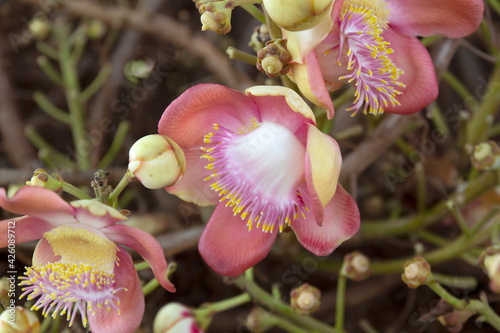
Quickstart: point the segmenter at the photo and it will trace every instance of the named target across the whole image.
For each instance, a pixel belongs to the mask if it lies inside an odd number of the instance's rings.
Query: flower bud
[[[87,29],[87,34],[91,39],[95,40],[99,40],[104,35],[106,31],[106,26],[99,20],[95,19],[90,22],[90,24]]]
[[[262,24],[254,29],[254,31],[250,39],[249,46],[253,48],[256,52],[264,47],[266,43],[270,40],[270,34],[268,26],[266,24]]]
[[[167,304],[160,309],[156,315],[153,325],[153,333],[204,333],[196,325],[194,318],[189,308],[179,303],[172,302]]]
[[[50,26],[47,20],[48,19],[35,18],[29,22],[28,29],[31,34],[36,38],[40,40],[44,40],[48,35],[50,31]]]
[[[500,294],[500,246],[492,246],[488,247],[484,253],[480,256],[479,261],[483,267],[490,280],[489,286],[491,290],[495,293]]]
[[[202,24],[202,31],[210,30],[215,32],[219,34],[224,34],[228,33],[231,29],[231,19],[232,11],[234,7],[232,4],[224,2],[217,2],[199,5],[199,11],[201,15],[200,19]]]
[[[291,307],[302,315],[308,315],[314,312],[319,308],[320,304],[321,293],[320,290],[308,284],[304,284],[299,287],[292,290],[290,294],[291,298]]]
[[[343,274],[347,277],[355,281],[361,281],[367,278],[371,274],[370,267],[370,260],[364,255],[360,251],[355,251],[346,255],[344,258],[344,265],[343,263],[344,269]]]
[[[150,58],[145,60],[132,60],[127,63],[124,67],[124,73],[128,80],[136,84],[137,84],[140,79],[144,79],[148,77],[152,71],[154,67],[154,62]]]
[[[254,308],[249,314],[245,321],[245,324],[251,332],[261,333],[266,332],[275,326],[275,321],[273,318],[268,312],[261,308]]]
[[[495,142],[490,140],[491,141],[481,143],[475,146],[473,153],[471,157],[471,161],[475,167],[479,170],[491,170],[500,168],[500,148]]]
[[[411,288],[416,288],[425,283],[430,273],[430,266],[423,257],[418,256],[413,259],[405,263],[404,268],[404,272],[402,275],[402,280]]]
[[[449,332],[453,333],[457,333],[462,332],[463,326],[468,319],[473,315],[478,314],[474,311],[470,311],[464,310],[453,309],[453,311],[449,313],[441,315],[436,318],[438,322],[439,322],[445,327],[446,327]]]
[[[184,153],[180,147],[172,140],[165,136],[156,134],[146,136],[140,139],[130,148],[128,170],[146,187],[150,189],[156,189],[171,186],[178,182],[184,172],[186,164]]]
[[[288,52],[285,47],[286,43],[284,39],[275,39],[267,42],[265,47],[261,49],[257,52],[257,61],[256,66],[259,71],[263,72],[271,78],[280,75],[286,75],[290,69],[289,62],[291,58]]]
[[[0,333],[40,333],[40,324],[38,319],[36,315],[30,311],[22,307],[18,306],[14,308],[7,308],[0,316]]]
[[[272,20],[283,29],[293,31],[299,31],[311,29],[318,24],[324,19],[328,19],[331,12],[332,5],[334,1],[332,0],[263,0],[263,4],[266,11]]]
[[[44,169],[39,168],[34,171],[34,174],[30,180],[25,183],[29,186],[34,186],[43,187],[51,190],[57,192],[61,192],[64,181],[61,175],[54,173],[49,175]]]

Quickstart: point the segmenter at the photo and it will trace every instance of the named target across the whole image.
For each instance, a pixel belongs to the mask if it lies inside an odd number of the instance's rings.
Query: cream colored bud
[[[167,304],[160,309],[156,315],[153,325],[153,333],[204,333],[196,325],[194,318],[189,308],[179,303],[172,302]]]
[[[416,288],[425,283],[426,282],[431,270],[430,266],[424,258],[418,256],[413,259],[405,263],[403,272],[402,276],[402,280],[411,288]]]
[[[361,281],[369,277],[371,273],[370,268],[370,262],[369,258],[365,256],[365,255],[358,251],[355,251],[348,254],[344,257],[344,261],[343,268],[341,273],[350,279],[357,281]]]
[[[48,22],[46,19],[36,18],[29,22],[28,29],[30,33],[38,39],[42,40],[46,38],[48,35],[50,31],[50,27]]]
[[[0,318],[0,333],[40,333],[40,324],[38,319],[35,314],[28,310],[19,306],[16,307],[8,308],[1,313]]]
[[[491,246],[493,247],[488,248],[481,261],[485,271],[490,279],[490,283],[489,285],[491,290],[495,293],[500,294],[500,247],[495,247]]]
[[[304,284],[299,287],[292,290],[290,294],[291,298],[291,307],[302,315],[308,315],[314,312],[319,308],[320,304],[321,292],[316,288],[308,284]]]
[[[282,69],[283,69],[283,65],[281,61],[276,57],[270,56],[266,57],[262,60],[262,67],[265,73],[268,74],[279,75]]]
[[[128,169],[144,186],[150,189],[156,189],[171,186],[178,182],[182,176],[185,170],[186,163],[184,154],[181,148],[172,140],[166,136],[158,135],[149,135],[140,139],[130,148]]]
[[[324,19],[328,19],[334,0],[328,0],[263,0],[264,8],[274,22],[284,29],[292,31],[299,31],[311,29],[318,24]]]

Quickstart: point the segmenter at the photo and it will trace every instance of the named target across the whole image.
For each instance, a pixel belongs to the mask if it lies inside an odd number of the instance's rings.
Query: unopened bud
[[[93,20],[92,20],[87,30],[87,34],[90,38],[94,40],[98,40],[103,36],[106,31],[106,26],[99,20],[95,19]]]
[[[47,20],[39,18],[35,18],[29,22],[28,29],[31,34],[36,38],[40,40],[44,40],[48,35],[50,31],[50,26]]]
[[[304,284],[299,287],[292,290],[290,295],[291,297],[291,307],[302,315],[308,315],[314,312],[319,308],[320,304],[321,293],[320,290],[308,284]]]
[[[1,313],[0,318],[0,333],[40,333],[40,324],[38,319],[36,315],[30,311],[22,307],[19,306],[15,307],[9,307]]]
[[[148,77],[152,71],[154,67],[154,62],[150,58],[145,60],[132,60],[127,63],[124,67],[124,73],[127,78],[132,82],[137,84],[140,79],[144,79]]]
[[[479,170],[491,170],[500,168],[500,148],[495,142],[490,140],[491,141],[481,143],[475,146],[473,153],[471,157],[471,161],[475,167]]]
[[[265,332],[269,330],[275,326],[275,321],[271,315],[268,312],[261,308],[254,308],[249,314],[245,320],[245,324],[251,332],[256,332],[261,333]]]
[[[468,319],[477,313],[475,311],[471,311],[454,309],[451,313],[444,314],[435,318],[445,327],[446,327],[449,332],[453,333],[457,333],[462,332],[463,326]]]
[[[202,31],[210,30],[215,32],[219,34],[224,34],[228,33],[231,29],[231,19],[232,11],[235,6],[228,2],[223,1],[221,2],[217,2],[205,4],[199,6],[199,11],[201,15],[200,19],[202,24]]]
[[[256,66],[258,70],[263,72],[271,78],[273,78],[279,75],[285,75],[290,71],[289,61],[291,60],[291,56],[286,49],[286,41],[283,39],[275,39],[267,42],[265,47],[261,49],[257,52],[257,61]]]
[[[488,247],[484,253],[480,256],[479,261],[490,280],[489,286],[491,290],[495,293],[500,294],[500,246],[492,246]]]
[[[266,43],[270,40],[270,34],[268,26],[266,24],[262,24],[254,29],[254,31],[250,39],[249,46],[253,48],[255,52],[256,52],[264,47]]]
[[[348,254],[344,258],[344,262],[343,266],[344,266],[343,274],[347,277],[355,281],[361,281],[367,278],[371,274],[370,267],[370,259],[357,250],[353,252]]]
[[[196,325],[195,320],[189,308],[179,303],[172,302],[165,305],[157,312],[153,325],[153,333],[204,333]]]
[[[411,288],[416,288],[425,283],[430,273],[430,266],[423,257],[418,256],[413,259],[405,263],[404,268],[404,272],[402,275],[402,280]]]
[[[39,168],[34,171],[34,174],[30,180],[25,183],[29,186],[34,186],[43,187],[51,190],[57,192],[61,192],[64,181],[62,177],[58,173],[49,174],[43,169]]]
[[[171,186],[178,182],[184,173],[186,164],[184,153],[180,147],[171,139],[165,136],[156,134],[146,136],[140,139],[130,148],[128,170],[146,187],[150,189],[156,189]]]
[[[331,10],[334,0],[263,0],[263,4],[266,11],[274,22],[285,30],[296,31],[308,30],[320,23],[324,19],[328,19],[328,16],[331,15]]]

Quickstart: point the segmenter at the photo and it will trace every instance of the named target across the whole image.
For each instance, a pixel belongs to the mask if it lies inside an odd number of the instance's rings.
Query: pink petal
[[[235,132],[244,125],[251,125],[251,120],[255,118],[259,119],[259,113],[252,99],[236,91],[220,85],[214,84],[199,84],[187,90],[169,105],[161,117],[158,127],[159,134],[164,135],[172,139],[183,149],[194,146],[198,147],[202,146],[204,136],[213,130],[214,122],[226,128]]]
[[[49,242],[43,237],[38,243],[34,251],[32,261],[32,266],[42,266],[48,263],[52,263],[57,262],[61,259],[61,256],[56,256],[53,251]]]
[[[201,236],[198,247],[201,255],[210,267],[219,274],[227,276],[236,276],[242,273],[247,269],[252,267],[266,257],[273,243],[277,233],[265,233],[258,229],[253,229],[249,231],[245,221],[242,221],[240,216],[234,216],[232,208],[226,207],[224,203],[219,203],[216,207]]]
[[[463,37],[473,33],[478,27],[483,17],[484,5],[483,0],[386,0],[391,10],[391,14],[389,18],[391,28],[403,34],[411,36],[423,36],[442,35],[454,38]]]
[[[149,264],[152,268],[154,275],[162,286],[170,292],[175,292],[175,288],[166,276],[167,264],[163,251],[161,247],[153,236],[146,232],[130,226],[119,224],[118,224],[102,229],[102,230],[110,240],[127,246],[138,252]]]
[[[305,166],[305,175],[308,192],[311,198],[312,204],[310,207],[315,217],[317,224],[321,227],[324,217],[324,208],[331,200],[336,192],[338,180],[342,163],[342,158],[339,146],[333,138],[321,132],[314,125],[308,125],[307,146]]]
[[[4,188],[0,188],[0,207],[15,214],[28,215],[49,221],[54,225],[61,224],[74,223],[73,210],[71,206],[52,191],[44,188],[33,186],[24,186],[16,192],[16,193],[12,198],[8,198]]]
[[[126,219],[126,217],[115,209],[109,206],[95,200],[77,200],[70,203],[74,208],[75,212],[75,217],[79,223],[98,229],[103,228],[121,221]]]
[[[124,333],[133,333],[139,326],[142,320],[145,306],[144,301],[144,297],[137,272],[134,268],[132,260],[129,254],[122,248],[117,253],[119,261],[119,266],[115,266],[114,272],[116,284],[115,289],[122,288],[126,288],[127,290],[120,290],[115,294],[120,300],[118,307],[120,310],[120,315],[114,307],[108,312],[105,306],[96,309],[95,315],[88,313],[89,326],[92,332],[113,333],[117,332]]]
[[[198,146],[194,146],[184,150],[186,161],[186,167],[185,172],[180,181],[173,186],[164,189],[168,192],[174,194],[185,201],[192,202],[200,206],[215,205],[219,199],[218,193],[211,189],[210,186],[214,181],[205,181],[204,179],[212,174],[212,172],[204,167],[208,164],[207,159],[202,159],[201,156],[203,152]]]
[[[0,239],[0,249],[8,246],[9,234],[15,235],[14,239],[16,243],[22,243],[35,240],[42,238],[44,233],[60,225],[41,219],[29,216],[25,216],[23,217],[0,221],[0,235],[3,235]],[[15,228],[11,227],[15,225]]]
[[[416,37],[405,36],[389,28],[383,32],[383,38],[390,43],[390,47],[394,49],[394,53],[390,55],[391,60],[400,68],[404,69],[404,73],[399,77],[399,81],[405,84],[406,88],[399,88],[404,93],[395,98],[402,104],[394,107],[390,105],[384,109],[386,112],[402,114],[408,114],[417,112],[428,105],[438,97],[438,86],[432,61],[429,54],[425,48]]]
[[[332,119],[334,114],[334,107],[325,83],[325,81],[320,67],[315,52],[310,52],[305,59],[303,64],[292,64],[291,68],[291,72],[294,80],[303,95],[313,103],[327,110],[327,115],[328,119]],[[332,63],[332,66],[336,66],[336,63]]]
[[[307,250],[316,255],[321,256],[327,255],[334,251],[342,242],[350,238],[357,233],[360,223],[360,217],[358,208],[356,203],[348,193],[338,183],[335,195],[325,209],[325,215],[323,223],[321,227],[316,224],[311,213],[307,213],[305,220],[299,219],[292,222],[291,226],[295,233],[299,241]],[[305,195],[304,197],[307,206],[309,204]]]

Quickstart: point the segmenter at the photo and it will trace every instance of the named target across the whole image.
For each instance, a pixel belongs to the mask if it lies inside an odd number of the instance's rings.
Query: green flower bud
[[[471,161],[475,167],[479,170],[492,170],[500,168],[500,148],[495,142],[490,140],[491,141],[481,143],[475,146],[473,153],[471,157]]]
[[[178,182],[182,176],[185,170],[186,163],[184,154],[181,148],[172,140],[168,137],[156,134],[146,136],[140,139],[130,148],[128,170],[132,174],[146,187],[150,189],[156,189],[171,186]]]
[[[202,24],[202,31],[210,30],[215,32],[219,34],[224,34],[228,33],[231,29],[231,17],[234,6],[226,1],[217,1],[217,2],[205,4],[199,6],[199,11],[201,15],[200,19]]]
[[[47,20],[45,19],[35,18],[29,22],[28,29],[31,34],[36,38],[40,40],[44,40],[48,35],[50,32],[50,26]]]
[[[286,41],[283,39],[275,39],[267,42],[265,47],[261,49],[257,52],[257,61],[256,66],[258,70],[265,73],[268,77],[273,78],[279,75],[286,75],[290,69],[289,62],[291,58],[286,48]]]

